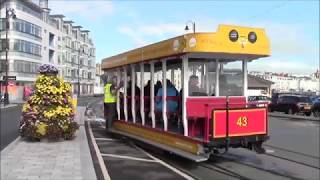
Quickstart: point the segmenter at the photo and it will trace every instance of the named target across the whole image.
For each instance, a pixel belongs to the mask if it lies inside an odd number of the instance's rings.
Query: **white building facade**
[[[271,89],[277,92],[313,92],[317,94],[320,94],[320,78],[318,74],[320,73],[318,70],[317,72],[309,76],[304,75],[304,76],[299,75],[295,75],[283,73],[279,73],[263,72],[265,73],[259,72],[250,72],[251,75],[257,76],[266,80],[268,80],[274,82],[274,83],[271,87]]]
[[[8,37],[9,41],[8,60],[9,67],[8,72],[8,76],[16,76],[15,84],[9,88],[9,94],[10,100],[19,100],[23,98],[24,89],[31,86],[35,82],[38,68],[41,64],[52,64],[58,68],[60,77],[63,77],[65,81],[71,83],[73,93],[77,94],[78,90],[78,84],[80,84],[80,91],[81,95],[88,95],[93,94],[95,79],[95,47],[90,37],[88,30],[83,30],[81,26],[77,26],[71,21],[65,21],[63,15],[50,15],[50,10],[48,7],[48,0],[28,1],[4,0],[0,0],[1,4],[0,33],[0,62],[1,80],[5,74],[6,68],[5,46],[6,42],[5,36],[6,30],[6,9],[11,8],[15,10],[16,18],[9,18],[9,24]]]
[[[104,93],[104,83],[102,78],[101,77],[103,74],[101,67],[101,64],[99,63],[96,64],[96,69],[95,74],[96,72],[95,80],[94,91],[94,95],[98,96],[99,95],[103,95]]]

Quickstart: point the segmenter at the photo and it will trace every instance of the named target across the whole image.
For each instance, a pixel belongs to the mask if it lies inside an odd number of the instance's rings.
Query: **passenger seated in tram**
[[[151,82],[149,79],[147,83],[144,87],[144,96],[148,96],[146,97],[150,96],[150,90]]]
[[[140,94],[140,89],[135,83],[135,107],[136,117],[140,117],[140,98],[139,100]],[[127,99],[128,116],[128,119],[132,119],[131,102],[132,97],[130,96],[132,95],[131,92],[132,87],[131,89],[132,84],[131,79],[128,83],[127,92],[127,96],[129,96],[131,97]]]
[[[159,89],[162,88],[162,84],[161,81],[158,80],[154,86],[154,94],[156,95]]]
[[[198,76],[194,75],[191,75],[189,81],[189,96],[207,96],[207,93],[205,93],[205,90],[201,88],[199,88],[199,80]]]
[[[146,116],[146,118],[150,118],[150,90],[151,82],[149,79],[147,83],[144,87],[144,98],[145,96],[144,103],[144,108]]]
[[[171,81],[167,79],[167,97],[171,97],[174,96],[178,97],[179,94],[177,90],[171,82]],[[178,104],[177,100],[172,99],[168,99],[170,100],[167,100],[167,111],[170,112],[176,112],[178,109]],[[162,98],[157,98],[155,102],[155,105],[156,111],[162,112]],[[158,97],[162,97],[163,93],[162,86],[158,91],[156,96]]]

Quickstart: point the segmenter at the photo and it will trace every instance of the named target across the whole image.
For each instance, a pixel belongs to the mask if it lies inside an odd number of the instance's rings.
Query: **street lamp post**
[[[195,32],[195,22],[189,20],[189,21],[186,22],[186,25],[185,30],[188,31],[189,29],[188,24],[191,23],[192,24],[193,32],[194,34]]]
[[[79,48],[78,53],[78,89],[77,93],[78,95],[78,99],[80,96],[80,51],[81,51]]]
[[[80,96],[80,53],[84,53],[84,49],[80,48],[79,47],[78,54],[78,95],[77,93],[79,99]]]
[[[6,22],[6,36],[5,34],[6,45],[5,50],[6,48],[6,75],[4,81],[5,79],[5,86],[4,101],[4,105],[9,104],[9,100],[8,87],[8,74],[9,64],[8,57],[9,45],[8,32],[10,27],[9,18],[12,17],[13,19],[17,19],[16,18],[15,10],[12,8],[6,8],[6,18],[5,16]]]

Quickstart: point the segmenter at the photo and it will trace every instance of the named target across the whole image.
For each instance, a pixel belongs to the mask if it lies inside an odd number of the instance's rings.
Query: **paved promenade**
[[[44,140],[40,142],[31,142],[18,138],[7,147],[1,151],[1,180],[69,180],[91,180],[96,179],[96,175],[94,169],[85,132],[84,123],[84,115],[85,107],[78,107],[78,111],[76,118],[80,126],[80,127],[76,134],[76,138],[70,141],[49,142]]]

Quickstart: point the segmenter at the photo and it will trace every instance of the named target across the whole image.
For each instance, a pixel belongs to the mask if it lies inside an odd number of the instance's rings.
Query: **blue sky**
[[[104,58],[147,44],[152,43],[185,33],[184,29],[186,21],[191,20],[196,22],[196,31],[210,31],[214,32],[219,24],[232,24],[265,28],[271,42],[272,56],[249,63],[249,70],[253,70],[309,74],[314,72],[320,68],[319,61],[319,1],[308,0],[304,1],[211,1],[182,1],[178,0],[166,1],[122,1],[84,0],[80,1],[72,0],[49,0],[49,6],[52,10],[51,14],[64,14],[67,20],[71,19],[78,24],[91,31],[91,35],[96,46],[96,61],[99,62]]]

